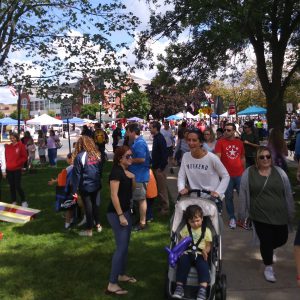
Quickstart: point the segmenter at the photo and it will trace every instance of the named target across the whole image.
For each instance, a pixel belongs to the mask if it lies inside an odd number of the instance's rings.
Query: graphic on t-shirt
[[[239,155],[239,147],[238,147],[235,145],[229,145],[225,148],[225,150],[226,148],[225,153],[226,154],[228,158],[232,159],[236,159]]]

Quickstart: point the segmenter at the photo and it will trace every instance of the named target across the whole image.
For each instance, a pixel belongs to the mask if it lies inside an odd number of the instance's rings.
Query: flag
[[[12,86],[8,86],[8,87],[10,91],[13,96],[17,96],[17,90]]]
[[[194,103],[193,101],[190,105],[190,108],[191,106],[193,113],[195,109]]]

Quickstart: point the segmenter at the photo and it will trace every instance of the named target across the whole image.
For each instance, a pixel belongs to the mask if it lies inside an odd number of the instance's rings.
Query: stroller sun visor
[[[207,199],[196,197],[198,198],[185,197],[183,197],[176,203],[175,208],[175,212],[172,227],[172,232],[176,232],[183,218],[183,214],[187,207],[191,205],[197,205],[201,207],[205,216],[209,216],[213,225],[214,228],[217,234],[220,234],[219,217],[218,211],[216,205],[211,201]]]

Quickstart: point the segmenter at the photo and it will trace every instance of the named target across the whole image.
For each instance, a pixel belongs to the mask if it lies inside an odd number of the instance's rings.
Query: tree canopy
[[[199,82],[203,81],[232,65],[232,57],[236,56],[242,62],[247,59],[245,52],[252,49],[256,59],[256,68],[259,80],[266,97],[268,110],[267,115],[269,127],[283,127],[285,117],[284,94],[293,76],[300,66],[300,2],[296,0],[241,0],[237,1],[219,0],[166,0],[164,4],[169,4],[170,9],[163,13],[159,13],[153,8],[150,21],[151,29],[142,33],[137,53],[139,59],[146,58],[145,54],[150,55],[146,48],[148,40],[166,36],[172,41],[168,47],[163,61],[174,74],[184,77],[193,78]],[[148,1],[156,4],[156,0]]]
[[[123,98],[122,102],[123,106],[123,111],[121,112],[121,116],[126,118],[135,117],[146,118],[150,108],[150,105],[148,97],[146,93],[139,91],[136,87],[131,93],[127,93],[127,95]]]
[[[14,84],[22,84],[46,87],[76,78],[100,76],[106,80],[108,76],[113,77],[116,72],[121,72],[120,63],[115,50],[126,46],[125,42],[113,43],[108,39],[116,30],[131,36],[135,27],[139,21],[132,13],[125,11],[125,7],[120,0],[107,1],[65,0],[2,0],[0,4],[0,77],[1,85]],[[38,74],[35,76],[30,76],[28,71]]]

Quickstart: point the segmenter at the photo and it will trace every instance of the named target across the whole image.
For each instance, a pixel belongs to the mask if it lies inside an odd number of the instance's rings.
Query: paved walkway
[[[293,300],[300,299],[300,288],[297,288],[296,281],[296,272],[293,254],[293,240],[296,232],[290,234],[289,239],[287,244],[279,249],[276,253],[278,259],[274,266],[277,279],[277,283],[270,283],[266,281],[263,276],[263,266],[258,247],[251,246],[251,242],[252,232],[239,228],[231,231],[228,227],[228,218],[225,211],[223,215],[225,227],[222,235],[223,247],[223,271],[227,276],[227,299],[234,300],[287,300],[285,299]],[[174,175],[169,174],[168,179],[168,187],[173,200],[177,198],[177,169]],[[238,204],[235,198],[235,208]]]

